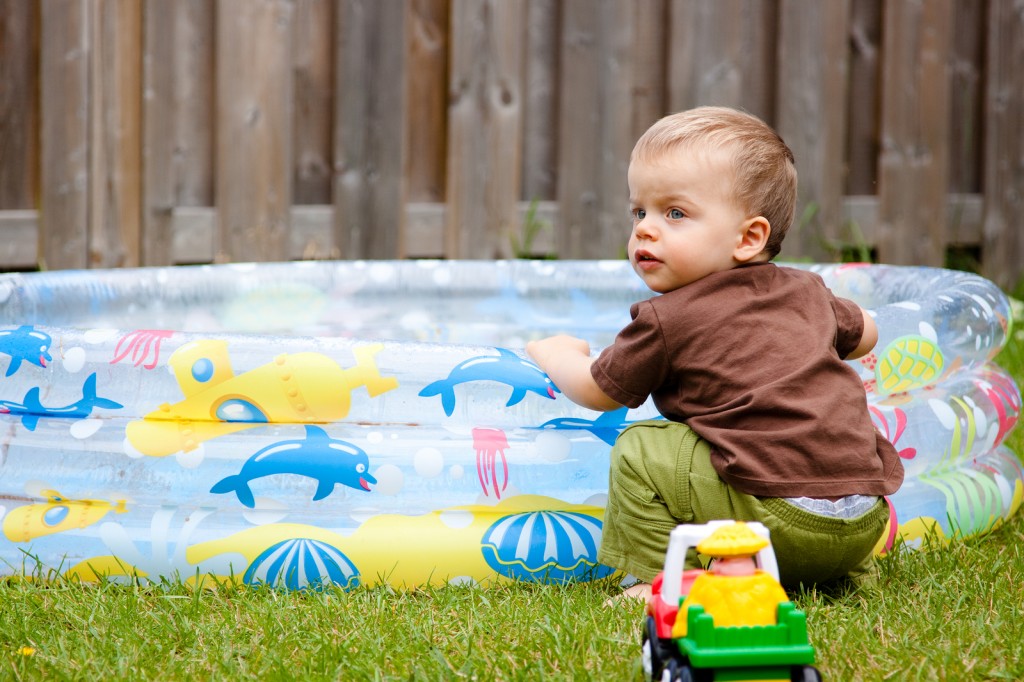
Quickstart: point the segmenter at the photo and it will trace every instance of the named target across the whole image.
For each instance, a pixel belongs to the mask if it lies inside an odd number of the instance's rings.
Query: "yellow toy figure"
[[[674,639],[687,635],[687,615],[690,605],[699,605],[714,618],[715,627],[760,625],[772,625],[776,623],[778,604],[788,600],[785,591],[772,575],[756,567],[754,555],[769,544],[768,540],[756,534],[742,521],[718,529],[696,546],[698,552],[714,559],[710,571],[697,577],[681,606],[672,633]]]

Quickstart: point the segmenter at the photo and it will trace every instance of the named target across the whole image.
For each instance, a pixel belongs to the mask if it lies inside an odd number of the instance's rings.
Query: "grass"
[[[294,593],[249,589],[196,590],[177,583],[159,586],[83,585],[58,578],[42,584],[26,580],[0,581],[0,680],[68,679],[169,680],[189,679],[504,680],[640,680],[639,644],[642,609],[638,603],[603,604],[619,588],[612,582],[568,586],[510,585],[492,588],[448,587],[399,592],[384,587],[350,592]],[[1024,514],[1020,514],[985,537],[920,552],[897,552],[880,559],[879,587],[858,592],[838,586],[831,591],[811,590],[793,596],[805,612],[825,680],[1024,680]],[[998,361],[1024,384],[1024,332],[1019,330]],[[1024,452],[1024,433],[1018,427],[1008,441],[1016,453]]]
[[[305,594],[260,590],[193,591],[184,586],[130,587],[108,583],[90,587],[61,580],[44,588],[24,581],[10,583],[1,589],[0,644],[5,662],[0,669],[0,679],[61,679],[357,679],[619,679],[633,667],[637,645],[632,611],[603,608],[610,586],[561,586],[516,585],[489,589],[454,587],[398,592],[386,588]]]
[[[641,607],[635,602],[606,607],[604,601],[618,590],[613,584],[550,586],[518,584],[492,588],[450,587],[398,592],[385,588],[307,594],[245,589],[194,590],[178,584],[161,586],[85,585],[59,580],[42,585],[13,580],[0,587],[0,679],[274,679],[431,680],[465,679],[638,680]],[[985,538],[929,551],[895,554],[880,560],[880,587],[867,591],[803,592],[795,600],[808,614],[811,633],[826,680],[1018,680],[1024,678],[1024,517],[1019,517]]]

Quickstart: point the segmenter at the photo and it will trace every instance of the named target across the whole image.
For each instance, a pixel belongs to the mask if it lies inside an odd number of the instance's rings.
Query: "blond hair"
[[[651,161],[667,152],[683,147],[699,151],[727,150],[732,169],[736,204],[751,217],[763,216],[771,225],[771,233],[764,250],[771,259],[781,251],[782,242],[794,216],[797,196],[797,173],[792,152],[778,134],[760,119],[750,114],[728,107],[706,106],[680,112],[664,117],[651,126],[638,140],[631,155],[631,161]]]

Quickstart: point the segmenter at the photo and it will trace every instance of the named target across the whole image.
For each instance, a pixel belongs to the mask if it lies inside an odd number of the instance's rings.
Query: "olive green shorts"
[[[720,478],[710,463],[710,445],[684,424],[660,420],[635,423],[621,433],[612,451],[608,500],[598,561],[631,574],[644,581],[650,581],[662,570],[670,531],[680,523],[701,523],[722,519],[757,521],[769,528],[783,586],[813,585],[848,576],[860,585],[871,581],[875,573],[873,550],[883,532],[889,515],[887,503],[881,498],[866,514],[849,520],[816,515],[779,498],[758,497],[736,491]],[[697,563],[693,552],[688,563]]]

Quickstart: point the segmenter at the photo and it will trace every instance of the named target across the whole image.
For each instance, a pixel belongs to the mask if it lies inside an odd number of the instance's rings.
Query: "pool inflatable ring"
[[[658,416],[651,405],[601,415],[573,405],[521,351],[527,340],[561,331],[581,336],[600,349],[627,322],[630,303],[651,296],[625,262],[321,262],[12,274],[0,278],[0,573],[22,575],[66,574],[85,578],[194,580],[198,577],[290,588],[510,580],[584,580],[608,576],[612,570],[597,563],[611,444],[626,424]],[[905,459],[908,481],[890,500],[892,523],[878,550],[898,541],[917,543],[930,531],[946,537],[984,533],[1018,510],[1024,489],[1022,466],[1002,442],[1019,417],[1021,398],[1013,379],[991,362],[1006,341],[1010,318],[1008,301],[994,285],[975,275],[923,268],[813,265],[831,288],[871,309],[882,335],[874,353],[853,364],[867,387],[872,418]]]

